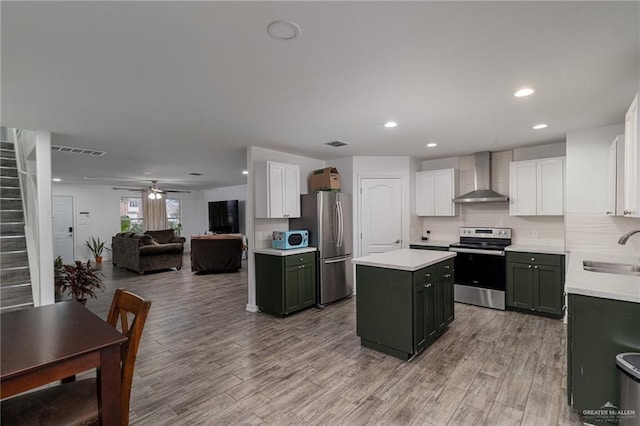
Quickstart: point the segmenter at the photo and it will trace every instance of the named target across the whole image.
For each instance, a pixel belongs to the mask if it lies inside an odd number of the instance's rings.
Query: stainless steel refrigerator
[[[309,244],[318,248],[317,305],[324,305],[351,295],[353,290],[352,241],[352,205],[350,195],[338,192],[321,191],[301,195],[301,219],[290,219],[290,229],[305,229],[309,231]]]

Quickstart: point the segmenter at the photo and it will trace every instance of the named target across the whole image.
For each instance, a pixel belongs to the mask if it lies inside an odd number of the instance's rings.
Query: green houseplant
[[[104,287],[98,268],[93,267],[89,261],[83,263],[80,261],[75,261],[75,265],[64,264],[56,273],[55,285],[56,291],[62,294],[66,294],[84,304],[88,296],[92,298],[96,298],[95,291]]]
[[[106,242],[101,241],[99,237],[97,239],[92,236],[90,239],[85,242],[86,247],[87,246],[94,256],[97,264],[102,264],[102,253],[106,247]]]

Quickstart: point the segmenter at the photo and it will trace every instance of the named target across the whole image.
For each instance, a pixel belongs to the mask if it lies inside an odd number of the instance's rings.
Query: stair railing
[[[15,152],[18,174],[20,182],[20,188],[25,224],[24,229],[26,242],[32,292],[33,296],[34,306],[40,306],[40,272],[39,268],[40,262],[39,249],[38,251],[39,243],[37,197],[37,193],[36,171],[30,172],[29,170],[27,159],[28,154],[24,148],[23,143],[24,132],[20,129],[12,128],[13,132]]]

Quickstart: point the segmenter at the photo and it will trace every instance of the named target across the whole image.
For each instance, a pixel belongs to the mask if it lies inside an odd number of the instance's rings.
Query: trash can
[[[620,381],[620,402],[619,406],[620,414],[620,426],[636,426],[640,424],[640,353],[621,353],[616,356],[616,362],[619,373]]]

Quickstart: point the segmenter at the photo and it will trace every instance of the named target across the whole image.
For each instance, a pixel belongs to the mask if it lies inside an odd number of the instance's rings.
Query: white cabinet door
[[[610,216],[616,216],[616,190],[617,166],[616,162],[617,154],[616,146],[617,142],[615,139],[611,144],[609,149],[608,160],[608,201],[607,210],[606,214]]]
[[[284,215],[288,218],[293,218],[300,217],[300,168],[296,165],[286,165],[284,173]]]
[[[416,214],[419,216],[455,216],[456,212],[455,205],[452,200],[456,195],[456,176],[455,169],[445,169],[441,170],[416,172]]]
[[[537,198],[536,215],[564,215],[564,158],[552,158],[550,159],[540,160],[536,161],[536,179],[537,189],[536,194]]]
[[[640,112],[638,106],[638,95],[637,93],[629,109],[625,115],[625,150],[624,191],[624,210],[623,214],[628,217],[640,217],[640,132],[638,128],[640,124]]]
[[[510,186],[509,205],[510,215],[536,215],[537,209],[536,168],[536,161],[520,161],[510,163]]]
[[[618,135],[612,142],[609,149],[608,168],[608,206],[606,214],[612,216],[622,216],[624,209],[624,149],[624,135]]]
[[[455,205],[452,200],[455,198],[455,180],[454,169],[447,169],[443,170],[434,171],[434,216],[455,216]]]
[[[255,164],[255,196],[256,204],[255,209],[257,218],[291,218],[300,216],[300,166],[269,161],[261,162]]]
[[[416,214],[419,216],[435,216],[435,200],[434,196],[435,182],[435,176],[431,171],[416,172]]]
[[[510,164],[510,215],[519,216],[552,215],[564,215],[564,157],[546,159],[512,162]]]

